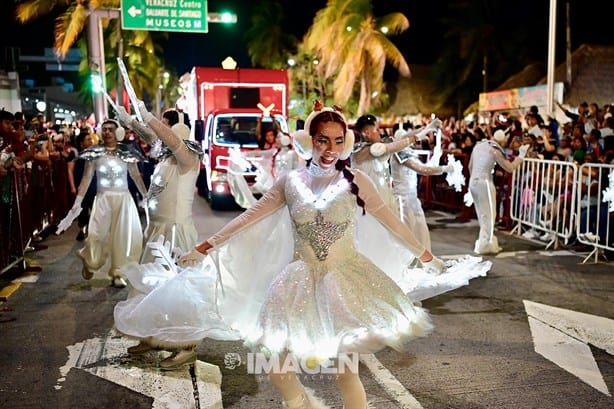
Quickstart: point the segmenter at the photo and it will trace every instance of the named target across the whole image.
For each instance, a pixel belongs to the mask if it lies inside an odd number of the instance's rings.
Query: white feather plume
[[[463,174],[463,166],[461,162],[455,159],[454,155],[448,153],[448,165],[452,165],[455,169],[451,172],[448,172],[446,176],[446,180],[450,186],[454,186],[456,192],[462,192],[462,188],[465,184],[465,178]]]

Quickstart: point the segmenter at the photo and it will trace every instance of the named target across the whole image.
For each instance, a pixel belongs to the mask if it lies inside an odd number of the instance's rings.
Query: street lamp
[[[156,104],[155,111],[158,119],[161,117],[162,103],[163,90],[168,82],[170,75],[167,71],[163,72],[160,71],[158,74],[158,85],[156,95]]]

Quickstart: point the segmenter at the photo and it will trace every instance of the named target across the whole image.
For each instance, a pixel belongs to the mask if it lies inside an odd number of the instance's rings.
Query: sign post
[[[121,0],[121,21],[123,29],[132,30],[161,31],[169,31],[195,33],[208,33],[208,25],[207,0]]]

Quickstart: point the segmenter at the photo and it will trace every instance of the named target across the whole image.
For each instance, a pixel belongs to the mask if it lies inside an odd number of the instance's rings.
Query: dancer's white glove
[[[442,122],[440,119],[436,118],[432,121],[425,127],[416,134],[416,138],[419,139],[423,139],[431,132],[435,131],[441,127],[442,126]]]
[[[444,261],[436,257],[432,257],[434,258],[430,261],[426,262],[422,262],[423,266],[423,267],[427,273],[431,274],[438,275],[444,272],[446,268],[445,265]]]
[[[446,173],[450,173],[454,171],[455,169],[454,165],[450,164],[447,165],[443,167],[443,172]]]
[[[148,111],[146,107],[144,102],[140,100],[138,100],[136,108],[139,112],[142,118],[145,123],[149,123],[154,117],[154,115]]]
[[[186,268],[187,267],[191,267],[195,266],[199,264],[204,260],[206,255],[200,252],[196,248],[192,248],[190,252],[182,255],[179,259],[177,263],[180,267]]]
[[[77,195],[74,203],[72,207],[69,211],[67,215],[61,220],[57,226],[55,234],[58,235],[69,228],[77,217],[78,217],[82,210],[81,203],[82,205],[83,196]]]
[[[471,207],[473,204],[474,203],[473,198],[470,192],[471,191],[467,191],[464,196],[463,199],[464,199],[464,203],[467,207]]]
[[[126,110],[123,106],[119,106],[117,109],[117,116],[122,126],[126,127],[130,127],[130,125],[132,121],[132,117],[128,114]]]
[[[530,145],[528,144],[523,144],[519,149],[519,153],[518,157],[523,158],[525,157],[530,147]]]

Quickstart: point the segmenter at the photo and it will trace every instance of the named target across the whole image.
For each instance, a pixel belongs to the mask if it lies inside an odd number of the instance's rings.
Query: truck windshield
[[[238,145],[243,147],[258,148],[258,143],[256,131],[260,116],[253,114],[243,114],[241,115],[218,115],[215,119],[215,143],[219,145],[234,146]],[[275,116],[276,121],[280,124],[282,130],[287,131],[287,126],[285,120],[282,116]],[[264,119],[262,122],[262,130],[272,125],[270,120]]]
[[[237,145],[249,147],[257,147],[258,143],[256,135],[256,128],[258,121],[258,116],[254,115],[250,116],[219,116],[216,118],[215,131],[215,143],[223,145]]]

